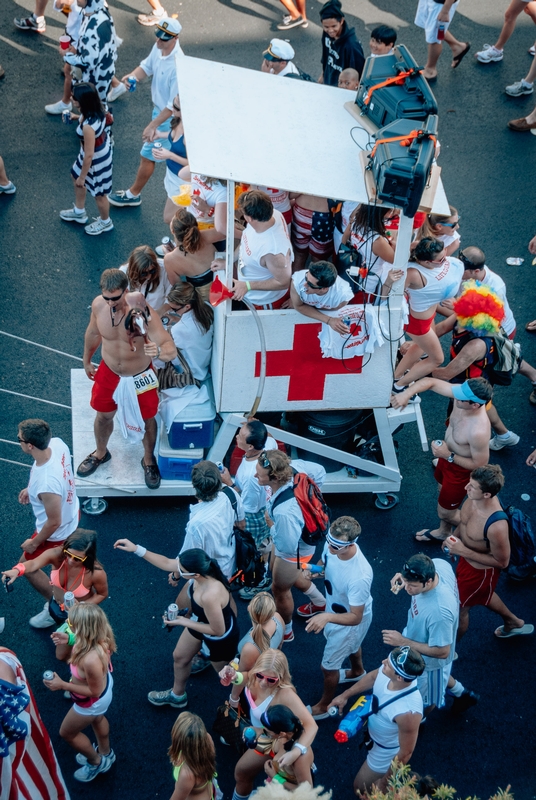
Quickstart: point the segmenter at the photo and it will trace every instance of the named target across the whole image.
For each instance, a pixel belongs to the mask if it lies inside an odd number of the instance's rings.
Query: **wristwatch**
[[[456,454],[453,452],[452,451],[447,459],[447,461],[450,463],[454,463],[454,458]]]
[[[308,750],[307,746],[305,746],[299,743],[300,742],[295,742],[293,746],[295,748],[299,749],[302,755],[306,754]]]

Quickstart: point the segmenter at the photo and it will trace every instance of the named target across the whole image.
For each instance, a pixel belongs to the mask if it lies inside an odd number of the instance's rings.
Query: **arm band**
[[[251,291],[251,286],[250,282],[246,280],[245,282],[247,289],[248,292]]]
[[[138,545],[137,544],[135,552],[134,550],[134,552],[137,556],[142,557],[146,554],[147,550],[145,547]]]
[[[277,783],[282,784],[286,783],[286,778],[279,774],[275,774],[272,778],[272,781]]]
[[[235,685],[241,685],[244,681],[244,677],[243,673],[239,672],[236,672],[236,674],[234,678],[231,682]]]
[[[11,569],[17,570],[19,574],[19,576],[24,574],[26,570],[26,566],[22,563],[18,563]]]

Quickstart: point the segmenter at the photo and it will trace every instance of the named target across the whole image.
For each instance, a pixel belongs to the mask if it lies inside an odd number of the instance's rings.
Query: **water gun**
[[[360,695],[341,722],[333,737],[340,743],[345,743],[352,737],[362,730],[367,719],[372,713],[373,694]]]

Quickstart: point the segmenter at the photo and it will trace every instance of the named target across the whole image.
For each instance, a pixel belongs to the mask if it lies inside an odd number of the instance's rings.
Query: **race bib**
[[[136,394],[140,395],[153,389],[158,389],[158,379],[153,369],[150,366],[147,370],[134,376],[133,377]]]

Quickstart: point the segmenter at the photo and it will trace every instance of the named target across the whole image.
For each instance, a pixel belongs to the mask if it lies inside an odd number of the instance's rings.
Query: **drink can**
[[[66,109],[62,111],[62,122],[65,124],[70,124],[72,123],[71,114],[70,110]]]
[[[2,581],[6,593],[9,593],[13,591],[14,589],[14,583],[8,583],[8,581]]]
[[[506,263],[511,266],[518,266],[524,263],[524,259],[519,257],[510,257],[506,259]]]
[[[219,461],[215,463],[221,473],[223,473],[223,472],[225,468],[222,462]]]
[[[439,447],[443,444],[443,440],[434,440],[433,444],[437,447]]]
[[[152,146],[153,146],[153,149],[161,150],[162,148],[162,144],[159,142],[154,142]]]
[[[129,76],[127,79],[128,86],[128,90],[129,92],[133,92],[136,90],[137,80],[134,76]]]
[[[329,708],[328,711],[329,716],[334,717],[338,714],[338,708],[335,706],[333,706]]]
[[[171,239],[170,237],[163,237],[161,241],[161,244],[163,248],[169,252],[172,252],[175,248],[176,247],[174,243]]]
[[[66,611],[68,611],[74,607],[75,603],[75,597],[73,592],[67,591],[69,592],[65,592],[63,604]]]
[[[54,672],[50,670],[48,670],[43,673],[43,680],[51,681],[54,677]]]
[[[167,611],[167,617],[168,621],[172,621],[177,619],[179,610],[177,604],[173,603],[168,606]]]
[[[443,547],[443,552],[448,555],[450,554],[450,548],[449,548],[446,546]]]

